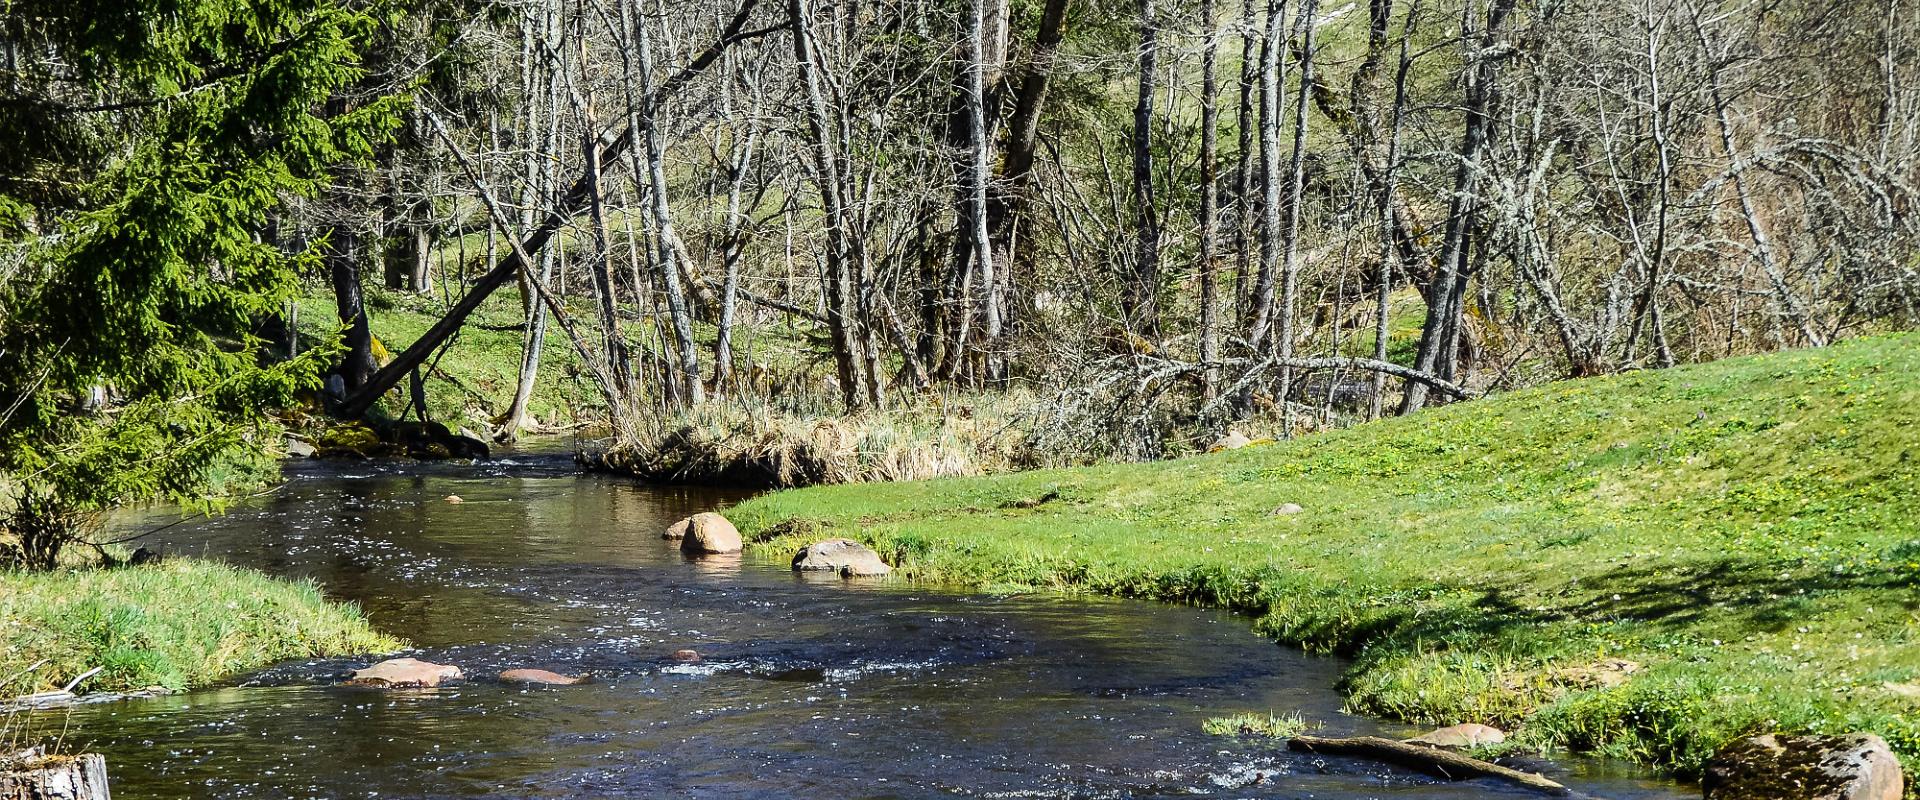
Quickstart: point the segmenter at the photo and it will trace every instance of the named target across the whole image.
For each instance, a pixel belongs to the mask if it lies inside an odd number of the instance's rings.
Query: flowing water
[[[988,596],[894,581],[846,582],[795,576],[775,554],[689,560],[658,535],[671,521],[740,497],[716,490],[650,487],[576,474],[563,456],[522,454],[475,465],[320,463],[290,465],[287,485],[220,518],[170,526],[144,543],[166,551],[216,557],[281,575],[317,579],[331,595],[359,602],[379,628],[413,641],[419,658],[461,666],[473,680],[436,690],[382,691],[337,685],[337,675],[367,662],[338,660],[283,665],[219,689],[72,709],[68,738],[107,755],[119,798],[654,797],[1083,797],[1468,798],[1521,792],[1482,782],[1447,784],[1366,762],[1291,754],[1269,742],[1204,735],[1202,720],[1226,711],[1297,713],[1329,735],[1380,732],[1380,724],[1343,714],[1334,687],[1341,663],[1276,645],[1251,633],[1246,619],[1215,611],[1124,601]],[[1683,797],[1683,790],[1606,763],[1573,761],[1558,776],[1588,795],[1611,798]],[[588,686],[528,688],[488,680],[515,666],[594,675]],[[704,664],[678,664],[668,656],[681,647],[700,651]],[[148,516],[125,526],[153,526],[169,518]]]

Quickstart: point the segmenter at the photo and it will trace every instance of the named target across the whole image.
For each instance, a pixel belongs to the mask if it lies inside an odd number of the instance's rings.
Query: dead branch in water
[[[1329,738],[1301,735],[1289,740],[1289,749],[1310,753],[1361,757],[1409,768],[1440,778],[1457,781],[1478,778],[1495,778],[1556,795],[1571,795],[1567,787],[1537,774],[1524,772],[1448,751],[1375,736],[1343,738]]]

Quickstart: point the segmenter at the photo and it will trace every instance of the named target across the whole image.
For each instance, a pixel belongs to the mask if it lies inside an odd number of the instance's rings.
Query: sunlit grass
[[[107,569],[81,568],[42,573],[0,571],[0,679],[25,673],[8,691],[16,694],[57,688],[93,667],[103,668],[75,691],[119,691],[161,686],[174,690],[202,685],[282,660],[393,651],[403,643],[373,630],[352,605],[327,600],[314,584],[272,578],[258,572],[202,560],[172,558],[155,565]]]
[[[1353,710],[1423,723],[1479,722],[1514,729],[1528,746],[1576,748],[1692,771],[1722,742],[1755,730],[1874,731],[1912,762],[1920,755],[1920,704],[1897,687],[1920,682],[1920,335],[1907,334],[1682,368],[1567,382],[1269,446],[1169,461],[912,483],[817,488],[762,496],[730,513],[751,538],[792,517],[814,520],[814,531],[862,539],[915,579],[1113,594],[1224,606],[1254,615],[1257,629],[1278,639],[1355,658],[1346,686]],[[1616,660],[1642,667],[1612,681],[1596,666]],[[1298,503],[1302,514],[1272,514],[1283,503]]]

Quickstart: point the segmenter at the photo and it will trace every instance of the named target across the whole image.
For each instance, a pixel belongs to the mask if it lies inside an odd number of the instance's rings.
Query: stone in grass
[[[1707,800],[1900,800],[1905,789],[1900,763],[1884,740],[1872,734],[1858,733],[1836,736],[1768,734],[1740,740],[1724,748],[1709,761],[1701,780]]]
[[[1467,749],[1505,742],[1505,732],[1493,727],[1474,723],[1465,723],[1437,729],[1406,740],[1408,743],[1419,744],[1444,749]]]
[[[575,685],[590,682],[589,676],[570,676],[540,669],[520,668],[506,670],[498,674],[499,679],[505,682],[544,685]]]
[[[464,674],[459,667],[439,664],[412,658],[401,658],[382,661],[370,667],[354,671],[348,683],[352,685],[382,688],[429,688],[438,686],[445,681],[464,679]]]
[[[1300,514],[1304,511],[1303,507],[1296,503],[1288,502],[1280,505],[1269,512],[1269,516],[1288,516]]]
[[[1229,432],[1218,439],[1209,446],[1207,452],[1212,453],[1227,450],[1234,450],[1246,447],[1252,443],[1251,439],[1244,435],[1237,432]]]
[[[717,513],[704,512],[685,519],[688,526],[681,540],[681,551],[690,554],[720,554],[740,552],[743,548],[742,538],[733,524]]]
[[[844,577],[878,576],[888,574],[892,570],[872,549],[850,539],[838,538],[814,543],[799,550],[792,560],[792,568],[796,571],[833,571]]]

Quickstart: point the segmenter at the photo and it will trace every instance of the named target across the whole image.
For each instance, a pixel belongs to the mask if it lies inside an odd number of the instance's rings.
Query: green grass
[[[77,688],[76,692],[134,690],[156,685],[175,690],[198,686],[287,659],[393,651],[403,643],[373,631],[352,605],[327,601],[313,583],[275,579],[258,572],[201,560],[174,558],[155,565],[109,569],[74,569],[43,573],[0,571],[0,681],[9,680],[37,662],[48,662],[0,689],[3,696],[58,688],[90,668],[104,668]]]
[[[1203,731],[1211,735],[1236,736],[1257,736],[1282,739],[1291,738],[1305,732],[1309,726],[1297,712],[1279,715],[1270,711],[1266,713],[1244,712],[1205,720],[1202,724]]]
[[[1892,687],[1920,682],[1920,335],[1907,334],[1670,370],[1560,383],[1285,443],[1177,460],[913,483],[813,488],[761,496],[729,512],[751,539],[807,529],[865,540],[916,579],[1092,592],[1230,607],[1255,616],[1258,630],[1286,642],[1354,657],[1345,687],[1356,711],[1422,723],[1480,722],[1515,729],[1528,746],[1597,752],[1691,773],[1722,743],[1753,730],[1872,731],[1886,737],[1911,765],[1920,765],[1920,704]],[[1642,665],[1620,681],[1599,666],[1616,658]],[[1305,507],[1295,516],[1269,513],[1288,501]],[[775,529],[793,517],[817,524]],[[792,535],[765,546],[796,547]]]

